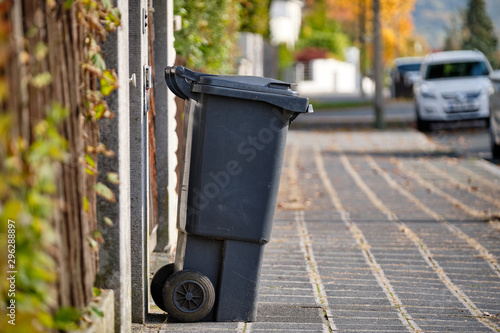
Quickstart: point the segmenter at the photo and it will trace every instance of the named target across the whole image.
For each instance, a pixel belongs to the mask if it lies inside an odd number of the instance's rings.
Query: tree
[[[462,25],[464,14],[462,11],[460,11],[451,16],[450,26],[447,30],[447,34],[445,39],[445,43],[444,50],[448,51],[449,50],[459,50],[462,48],[463,38],[462,29]]]
[[[498,65],[498,59],[497,52],[498,40],[495,34],[494,27],[491,19],[486,12],[484,0],[469,0],[468,6],[466,10],[463,30],[464,32],[463,49],[476,49],[484,53],[495,69]]]
[[[269,36],[269,14],[270,0],[239,0],[241,7],[240,12],[241,26],[240,31],[247,32],[262,34],[265,38]]]
[[[327,5],[325,0],[316,0],[307,5],[307,11],[303,22],[299,39],[296,47],[300,50],[305,49],[323,49],[332,56],[343,61],[344,57],[344,51],[350,44],[349,38],[342,30],[339,22],[327,16]]]
[[[396,57],[417,55],[414,45],[417,40],[414,35],[414,29],[412,15],[416,0],[380,0],[380,11],[383,46],[383,57],[385,64]],[[371,23],[373,20],[373,13],[371,9],[373,6],[373,0],[327,0],[327,7],[328,17],[339,22],[344,30],[352,40],[358,41],[358,46],[362,48],[364,41],[372,37],[370,31],[374,31]]]

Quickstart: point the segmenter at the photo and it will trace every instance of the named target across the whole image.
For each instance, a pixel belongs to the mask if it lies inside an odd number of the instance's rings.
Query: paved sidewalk
[[[500,169],[483,161],[451,158],[446,148],[437,146],[424,135],[414,130],[388,131],[352,131],[336,132],[290,131],[272,239],[265,249],[257,321],[252,323],[199,323],[191,324],[169,323],[168,316],[153,308],[148,325],[134,327],[137,331],[150,332],[430,332],[500,332]],[[152,272],[169,259],[155,253],[152,264]]]

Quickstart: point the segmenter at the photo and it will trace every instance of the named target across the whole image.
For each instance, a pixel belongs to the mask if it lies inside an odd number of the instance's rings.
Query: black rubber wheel
[[[493,126],[490,119],[489,130],[489,131],[491,146],[491,150],[493,158],[494,159],[500,159],[500,145],[497,145],[495,141],[495,138],[492,126]]]
[[[162,267],[158,270],[156,272],[153,277],[150,288],[151,294],[154,301],[158,307],[162,310],[166,312],[164,299],[163,298],[163,288],[168,278],[173,275],[174,271],[174,264],[172,263]]]
[[[431,128],[431,122],[422,120],[417,109],[415,110],[416,114],[416,121],[417,129],[422,132],[429,132]]]
[[[163,289],[163,298],[165,303],[165,307],[168,314],[177,320],[183,322],[195,322],[204,319],[212,309],[215,301],[215,290],[210,280],[204,275],[192,270],[182,270],[172,275],[166,282]]]

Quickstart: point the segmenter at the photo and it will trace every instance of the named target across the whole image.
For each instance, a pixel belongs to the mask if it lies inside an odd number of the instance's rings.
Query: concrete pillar
[[[149,203],[149,174],[148,141],[148,117],[146,107],[145,68],[148,64],[148,31],[147,26],[148,4],[146,0],[129,0],[129,68],[130,74],[136,74],[136,86],[130,86],[130,125],[129,129],[130,137],[130,177],[131,211],[130,217],[131,223],[131,268],[132,290],[132,323],[144,323],[149,309],[148,297],[149,293],[149,271],[148,267],[149,257],[148,243],[149,239],[148,211]]]
[[[131,332],[131,264],[130,193],[129,115],[129,79],[128,0],[115,0],[114,5],[120,10],[122,22],[116,33],[110,34],[102,46],[102,50],[108,68],[115,68],[118,76],[119,88],[106,99],[110,108],[116,114],[113,119],[100,119],[101,137],[101,142],[116,153],[114,157],[99,156],[98,164],[100,175],[100,180],[104,181],[107,172],[117,172],[120,180],[119,186],[107,183],[115,194],[117,202],[112,203],[98,197],[97,205],[98,227],[102,234],[105,242],[100,246],[99,255],[99,270],[96,281],[98,287],[114,290],[114,300],[115,320],[114,327],[116,332]],[[110,218],[113,222],[113,227],[103,222],[104,217]]]
[[[259,34],[243,32],[244,33],[240,33],[239,44],[242,56],[241,55],[240,64],[238,70],[238,75],[246,75],[263,76],[264,64],[264,44],[263,37]]]
[[[278,79],[278,47],[272,45],[268,42],[264,40],[263,58],[264,56],[263,67],[263,76],[265,77]]]
[[[161,252],[171,249],[176,243],[177,190],[177,176],[175,171],[177,164],[176,152],[178,148],[178,139],[176,133],[176,106],[173,93],[167,88],[164,77],[164,70],[166,66],[174,64],[175,60],[173,15],[173,0],[154,0],[153,5],[155,10],[154,14],[155,30],[154,51],[155,77],[154,84],[155,106],[156,113],[155,122],[156,150],[156,165],[158,204],[158,220],[157,243],[155,251]]]

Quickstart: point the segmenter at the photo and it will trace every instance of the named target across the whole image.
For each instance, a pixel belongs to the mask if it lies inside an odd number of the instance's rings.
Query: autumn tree
[[[491,19],[486,12],[484,0],[469,0],[468,6],[465,13],[464,20],[464,29],[463,27],[464,38],[462,47],[465,49],[476,49],[484,53],[491,63],[493,67],[497,68],[498,62],[497,49],[498,43],[498,39],[495,34],[494,27]]]
[[[412,40],[414,28],[412,18],[412,11],[414,10],[415,0],[407,0],[403,1],[399,0],[381,0],[381,22],[383,22],[382,30],[384,42],[384,53],[385,59],[390,59],[402,56],[411,55],[414,53]]]
[[[416,0],[380,0],[381,18],[382,25],[383,53],[384,62],[387,62],[397,57],[415,55],[420,51],[415,49],[414,45],[417,40],[414,31],[412,16]],[[341,25],[344,31],[360,46],[365,42],[370,40],[373,29],[372,25],[373,15],[371,8],[373,8],[373,0],[327,0],[328,17],[338,21]]]

